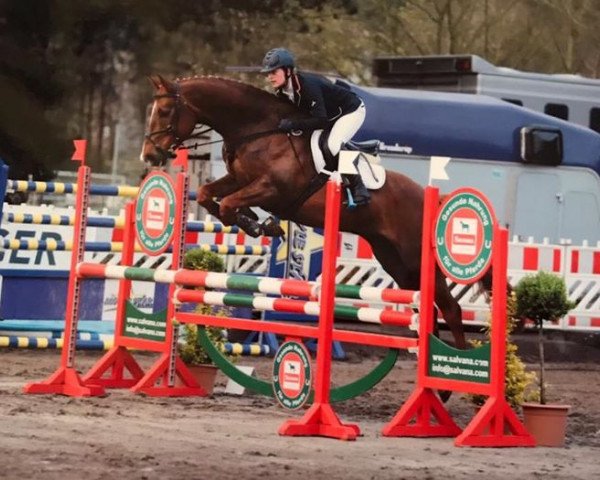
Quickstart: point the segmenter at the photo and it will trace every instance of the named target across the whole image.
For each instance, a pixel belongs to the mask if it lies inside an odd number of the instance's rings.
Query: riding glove
[[[278,126],[279,130],[283,131],[284,132],[290,132],[295,129],[294,124],[291,119],[282,119],[279,124]]]

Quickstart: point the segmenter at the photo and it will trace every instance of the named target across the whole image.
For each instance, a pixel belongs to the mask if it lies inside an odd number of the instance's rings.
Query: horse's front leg
[[[233,221],[243,228],[246,232],[255,237],[261,234],[269,236],[283,236],[284,232],[278,224],[271,218],[261,225],[244,214],[239,212],[246,210],[250,207],[262,206],[272,203],[277,197],[277,190],[268,177],[261,177],[221,200],[220,205],[220,214],[221,218]]]
[[[200,186],[197,192],[197,202],[203,207],[212,215],[220,219],[225,223],[225,220],[221,217],[219,204],[213,199],[216,197],[224,197],[234,192],[240,188],[234,176],[228,173],[224,176],[212,182]]]

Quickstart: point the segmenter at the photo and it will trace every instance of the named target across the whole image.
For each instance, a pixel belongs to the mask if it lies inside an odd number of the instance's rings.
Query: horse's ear
[[[154,88],[158,90],[163,84],[164,86],[164,81],[160,75],[152,75],[148,77],[148,79]]]
[[[161,75],[157,74],[149,77],[150,80],[153,85],[157,90],[161,88],[165,89],[168,92],[173,92],[174,88],[173,83],[168,80],[164,79]]]

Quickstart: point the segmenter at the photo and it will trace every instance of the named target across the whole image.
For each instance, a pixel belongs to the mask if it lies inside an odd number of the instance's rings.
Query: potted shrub
[[[213,393],[218,368],[214,364],[198,340],[198,326],[186,323],[183,327],[183,335],[178,347],[180,357],[201,386],[206,390],[209,395]],[[183,264],[184,268],[194,270],[202,270],[214,272],[225,272],[225,267],[223,259],[215,253],[197,248],[188,250],[184,256]],[[206,327],[207,335],[220,350],[225,342],[223,329],[216,327]],[[227,308],[208,305],[197,305],[195,312],[207,315],[227,315]]]
[[[209,395],[213,394],[218,369],[214,364],[198,340],[198,325],[188,324],[183,325],[183,342],[178,345],[179,353],[181,359],[187,365],[188,369],[194,376],[196,380]],[[207,335],[220,350],[224,342],[223,332],[220,328],[212,327],[206,327]],[[215,314],[209,305],[199,305],[197,312],[207,314]]]
[[[518,284],[515,290],[516,298],[516,313],[519,317],[533,321],[538,332],[539,370],[538,381],[539,403],[523,403],[524,422],[526,427],[535,438],[538,445],[547,446],[560,446],[564,445],[566,426],[566,419],[570,405],[547,404],[547,395],[545,381],[544,334],[544,322],[557,320],[567,314],[575,305],[568,300],[565,283],[561,277],[545,272],[538,272],[537,274],[524,277]]]

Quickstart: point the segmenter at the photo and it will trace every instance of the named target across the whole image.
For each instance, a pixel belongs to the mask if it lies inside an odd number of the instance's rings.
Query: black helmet
[[[267,52],[263,60],[262,65],[261,73],[268,73],[273,71],[279,68],[295,68],[295,63],[293,55],[287,50],[283,48],[274,48]]]

